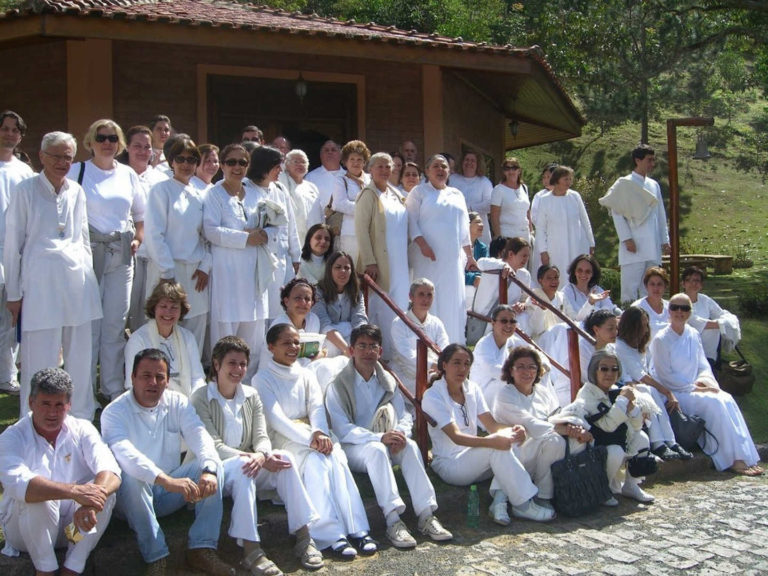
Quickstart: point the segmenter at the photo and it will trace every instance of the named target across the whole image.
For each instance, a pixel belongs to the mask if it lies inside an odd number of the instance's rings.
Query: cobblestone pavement
[[[440,509],[438,515],[456,538],[449,544],[433,544],[417,534],[418,548],[408,551],[395,550],[384,539],[384,527],[381,513],[372,498],[365,498],[374,537],[382,539],[382,550],[373,557],[344,562],[330,559],[316,575],[437,576],[543,576],[597,574],[617,576],[644,575],[707,575],[738,574],[742,576],[768,574],[768,478],[749,479],[707,470],[685,480],[659,482],[646,488],[657,498],[655,503],[645,506],[620,497],[621,505],[577,520],[560,518],[546,525],[515,519],[508,528],[496,526],[484,515],[477,530],[465,527],[466,489],[448,488],[439,491]],[[132,533],[120,522],[110,529],[89,563],[88,574],[115,576],[141,574],[143,569]],[[277,507],[263,514],[261,530],[265,551],[288,574],[306,574],[291,554],[291,542],[286,536],[285,514]],[[163,523],[173,555],[170,566],[181,566],[189,513],[183,512]],[[30,574],[31,562],[0,560],[0,575]],[[222,530],[221,553],[234,564],[240,554]],[[487,482],[480,486],[483,510],[488,506]],[[410,511],[403,516],[408,526],[415,530],[416,519]],[[181,569],[168,573],[195,574]]]

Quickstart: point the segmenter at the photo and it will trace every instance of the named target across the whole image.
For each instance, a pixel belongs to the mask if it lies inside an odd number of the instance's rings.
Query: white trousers
[[[17,377],[16,359],[18,352],[18,345],[16,337],[16,327],[11,325],[12,318],[10,312],[6,309],[7,297],[7,293],[4,284],[0,286],[0,383],[15,381]]]
[[[347,456],[350,468],[356,472],[367,472],[374,489],[378,503],[385,516],[393,511],[402,514],[406,507],[400,495],[391,465],[400,465],[407,486],[410,494],[415,513],[420,516],[427,511],[432,512],[438,508],[435,492],[427,474],[417,444],[409,438],[405,447],[395,455],[382,442],[372,442],[365,444],[342,444],[343,448]]]
[[[463,486],[472,484],[492,477],[490,491],[492,495],[499,489],[503,491],[512,505],[521,505],[536,495],[538,491],[517,455],[517,447],[510,450],[499,450],[483,447],[471,447],[450,458],[440,457],[435,457],[431,466],[443,480],[451,484]]]
[[[39,503],[28,503],[14,500],[10,507],[8,519],[4,521],[3,528],[7,544],[19,551],[26,551],[30,556],[36,570],[42,572],[55,572],[59,567],[55,552],[56,547],[69,546],[63,566],[76,573],[82,573],[90,553],[96,546],[108,526],[117,497],[113,493],[107,499],[103,509],[96,515],[97,521],[93,534],[84,534],[81,541],[73,545],[67,541],[64,534],[64,529],[72,520],[73,516],[79,505],[71,500],[52,500]]]
[[[649,419],[651,424],[648,428],[648,436],[652,447],[654,444],[670,442],[674,443],[676,442],[674,434],[666,407],[666,397],[653,387],[643,384],[636,384],[633,387],[643,392],[650,394],[661,411],[661,413],[652,415]]]
[[[28,403],[32,376],[39,370],[59,366],[59,352],[63,349],[64,368],[69,374],[73,383],[72,406],[71,415],[92,421],[96,408],[91,377],[91,340],[92,322],[88,321],[78,326],[57,328],[22,332],[22,340],[20,348],[21,366],[20,418],[27,414],[29,407]]]
[[[265,346],[265,320],[256,320],[247,322],[231,322],[211,321],[210,330],[211,346],[213,347],[219,340],[225,336],[234,335],[243,339],[248,345],[250,349],[250,360],[248,370],[243,381],[249,383],[256,372],[259,364],[259,360],[262,350]]]
[[[518,457],[538,489],[538,496],[545,499],[551,499],[554,494],[554,489],[551,471],[551,464],[565,457],[565,439],[558,434],[552,433],[539,438],[529,438],[519,447]]]
[[[343,234],[339,236],[339,250],[345,252],[352,258],[352,262],[356,264],[358,259],[359,249],[356,235],[345,235]]]
[[[293,265],[289,253],[274,254],[279,259],[274,274],[273,281],[267,286],[268,302],[268,318],[273,319],[284,313],[281,303],[280,292],[283,286],[295,277]]]
[[[647,292],[643,283],[643,276],[648,268],[661,265],[655,261],[643,261],[639,262],[621,265],[621,302],[633,302],[638,299],[646,296]]]
[[[626,453],[620,445],[607,445],[606,473],[612,493],[620,493],[625,477],[625,472],[620,468],[626,459],[635,455],[640,451],[645,449],[649,449],[650,445],[648,437],[643,431],[630,431],[628,435]]]
[[[124,356],[126,319],[129,307],[133,275],[133,266],[122,264],[122,255],[120,250],[105,251],[105,263],[102,277],[98,278],[103,312],[103,318],[93,321],[92,342],[92,381],[96,383],[97,363],[100,364],[100,388],[102,393],[112,399],[124,393]]]
[[[262,490],[276,490],[285,505],[288,521],[289,534],[293,534],[300,528],[317,520],[318,516],[313,507],[291,455],[284,452],[274,451],[295,465],[275,473],[262,468],[253,479],[245,475],[242,470],[243,459],[239,457],[229,458],[223,462],[224,472],[224,496],[232,496],[234,504],[232,510],[229,534],[232,538],[256,542],[261,541],[258,532],[257,491]]]

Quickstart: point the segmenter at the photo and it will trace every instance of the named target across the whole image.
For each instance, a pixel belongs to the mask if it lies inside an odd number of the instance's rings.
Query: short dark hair
[[[616,317],[612,310],[599,309],[591,312],[588,317],[584,321],[584,331],[591,336],[593,336],[593,328],[601,326],[610,319]]]
[[[705,270],[697,266],[688,266],[683,270],[682,275],[682,281],[684,282],[694,275],[699,275],[702,282],[706,279],[706,274]]]
[[[279,323],[271,326],[266,335],[266,344],[275,344],[282,333],[289,329],[295,329],[294,325],[287,323]]]
[[[622,314],[619,321],[618,332],[617,338],[622,340],[628,345],[641,353],[645,352],[651,337],[651,332],[649,324],[644,328],[642,320],[643,316],[649,319],[648,313],[644,309],[637,306],[629,306]]]
[[[507,244],[508,239],[502,236],[498,236],[491,241],[489,248],[489,256],[492,258],[499,258],[504,250]]]
[[[373,324],[363,324],[351,330],[350,343],[353,347],[358,339],[363,336],[368,337],[376,341],[380,346],[383,342],[382,330],[377,326]]]
[[[633,160],[640,160],[644,159],[647,155],[655,155],[655,151],[652,147],[647,144],[640,144],[632,150],[631,155]]]
[[[567,166],[559,165],[552,170],[550,177],[549,184],[553,186],[557,184],[560,179],[567,175],[574,176],[574,170]]]
[[[577,284],[576,273],[576,268],[580,262],[585,261],[591,265],[592,269],[592,276],[588,284],[588,288],[591,288],[599,284],[601,276],[601,269],[599,264],[595,257],[589,254],[581,254],[572,261],[568,268],[569,282],[573,284]]]
[[[537,366],[537,372],[534,384],[538,383],[543,375],[543,369],[541,357],[534,349],[526,346],[518,346],[513,348],[502,367],[501,374],[501,379],[505,382],[512,384],[514,383],[514,378],[512,374],[512,367],[517,359],[527,357],[533,359]]]
[[[222,338],[215,344],[211,353],[211,359],[212,363],[217,362],[221,367],[221,363],[226,355],[231,352],[240,352],[245,354],[247,361],[250,361],[250,348],[244,340],[234,335],[230,335]]]
[[[644,274],[642,279],[644,287],[645,285],[646,287],[650,279],[654,276],[660,277],[667,287],[669,284],[669,278],[667,273],[662,267],[658,266],[654,266],[647,269]]]
[[[287,310],[283,300],[289,297],[293,288],[297,286],[306,286],[312,291],[312,303],[314,304],[317,300],[316,287],[305,278],[298,277],[294,277],[280,289],[280,303],[284,310]]]
[[[548,271],[553,269],[560,273],[560,271],[558,267],[554,265],[548,264],[544,264],[538,268],[537,273],[537,280],[540,281]]]
[[[70,375],[62,369],[58,368],[45,368],[35,373],[31,380],[31,384],[30,398],[34,398],[40,393],[55,395],[65,394],[68,402],[72,399],[73,385]]]
[[[496,321],[498,317],[501,312],[508,311],[513,313],[516,317],[517,315],[513,307],[507,304],[499,304],[492,310],[491,317],[491,321]]]
[[[165,154],[165,155],[170,167],[175,160],[177,156],[188,153],[197,159],[197,163],[199,166],[201,159],[201,155],[196,145],[192,139],[185,135],[176,138]]]
[[[521,250],[526,247],[530,248],[530,242],[522,237],[513,237],[507,238],[506,244],[502,252],[504,257],[508,256],[510,252],[517,254]]]
[[[22,136],[26,133],[27,125],[19,114],[13,111],[9,110],[5,110],[0,113],[0,123],[1,125],[5,118],[10,118],[14,119],[19,130]]]
[[[170,167],[170,161],[168,161],[171,151],[171,149],[177,141],[187,139],[191,140],[191,138],[188,134],[184,133],[179,133],[169,137],[166,141],[163,146],[163,154],[168,162]]]
[[[161,122],[165,122],[169,124],[169,127],[173,127],[170,119],[167,115],[157,114],[151,118],[149,126],[152,130],[155,128],[157,123]]]
[[[270,146],[260,146],[253,150],[251,154],[250,165],[248,169],[247,176],[252,182],[257,183],[263,180],[275,166],[279,166],[282,162],[283,158],[281,152],[275,148]]]
[[[156,360],[160,360],[164,362],[166,366],[166,377],[170,378],[170,362],[166,354],[161,350],[154,348],[148,348],[140,351],[135,355],[131,372],[132,376],[136,376],[140,362],[145,359]]]
[[[445,347],[439,354],[437,362],[437,367],[439,372],[444,372],[445,363],[449,362],[453,355],[454,355],[459,351],[465,351],[469,356],[471,365],[474,361],[474,356],[471,349],[464,345],[456,343],[452,343]]]

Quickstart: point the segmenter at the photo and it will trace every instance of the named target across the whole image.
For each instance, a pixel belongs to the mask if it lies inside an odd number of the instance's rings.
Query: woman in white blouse
[[[208,286],[212,263],[210,251],[203,232],[203,193],[190,183],[200,160],[200,153],[192,139],[181,137],[175,139],[168,152],[168,161],[174,176],[153,186],[149,192],[145,229],[145,242],[149,259],[147,274],[147,294],[151,293],[157,283],[161,281],[177,282],[183,286],[188,298],[190,309],[181,325],[194,334],[199,350],[203,350],[209,307],[209,293]]]
[[[501,236],[509,238],[520,237],[530,241],[531,236],[530,203],[528,188],[523,181],[520,163],[516,158],[507,158],[502,165],[502,181],[492,189],[490,211],[490,223],[493,237]]]
[[[328,258],[334,251],[334,236],[330,227],[323,223],[319,223],[310,227],[306,234],[301,253],[301,259],[297,276],[307,279],[311,284],[318,284],[324,276]]]
[[[190,179],[190,183],[203,192],[208,190],[213,184],[213,178],[218,174],[220,169],[219,152],[219,147],[213,144],[206,143],[198,146],[201,159],[194,176]]]
[[[616,315],[621,314],[621,309],[614,305],[609,296],[611,291],[605,291],[599,284],[601,276],[600,266],[595,257],[589,254],[580,254],[570,264],[568,270],[568,282],[562,290],[572,310],[580,310],[587,301],[597,310],[603,309],[612,311]],[[595,299],[595,295],[602,295],[601,299]]]
[[[515,453],[527,437],[523,426],[506,427],[494,419],[478,386],[468,378],[473,361],[473,353],[461,344],[449,344],[438,357],[438,379],[425,393],[422,400],[423,409],[436,420],[436,426],[429,426],[433,455],[432,469],[447,483],[464,486],[492,478],[490,489],[493,501],[489,512],[496,523],[509,524],[509,518],[506,508],[507,501],[512,502],[512,512],[514,516],[537,521],[549,521],[555,517],[554,511],[534,502],[538,490]],[[479,424],[488,432],[488,436],[478,436]]]
[[[81,184],[85,192],[94,270],[100,287],[103,315],[102,319],[94,322],[92,334],[92,380],[96,383],[96,364],[100,363],[101,394],[113,399],[123,392],[123,355],[125,344],[125,324],[129,307],[133,276],[133,257],[143,241],[145,201],[144,189],[136,173],[129,167],[117,162],[115,157],[126,148],[126,142],[120,126],[112,120],[102,119],[93,123],[84,137],[84,146],[91,154],[91,160],[72,164],[68,178]]]
[[[663,298],[669,285],[669,280],[666,271],[660,267],[652,267],[647,269],[643,277],[643,283],[647,293],[645,297],[637,300],[631,305],[642,308],[648,315],[652,340],[658,332],[669,324],[669,318],[668,301]]]
[[[346,170],[343,176],[337,178],[332,198],[332,209],[343,214],[342,222],[337,249],[349,253],[356,262],[358,254],[358,249],[355,225],[355,203],[360,192],[370,181],[370,176],[364,172],[364,168],[370,158],[371,154],[365,143],[359,140],[353,140],[343,145],[341,161]]]
[[[468,150],[463,155],[460,162],[461,170],[459,174],[452,174],[450,178],[450,185],[463,193],[466,202],[467,210],[479,213],[483,221],[484,229],[481,239],[487,246],[491,242],[491,228],[488,221],[488,215],[490,211],[493,185],[485,175],[485,164],[481,154],[473,150]]]

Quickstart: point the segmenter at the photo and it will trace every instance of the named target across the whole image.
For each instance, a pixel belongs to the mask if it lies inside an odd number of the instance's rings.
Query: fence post
[[[508,290],[507,292],[508,286],[507,279],[502,276],[500,273],[498,277],[499,281],[499,297],[498,301],[500,305],[503,304],[508,304]]]
[[[420,338],[417,341],[415,396],[420,404],[423,396],[427,388],[428,368],[428,352],[426,343]],[[428,439],[427,422],[420,410],[416,410],[416,440],[421,452],[424,463],[428,463]]]
[[[581,386],[580,375],[581,377],[580,362],[580,356],[578,334],[574,329],[570,328],[567,330],[568,344],[569,364],[571,391],[571,400],[574,400]]]

